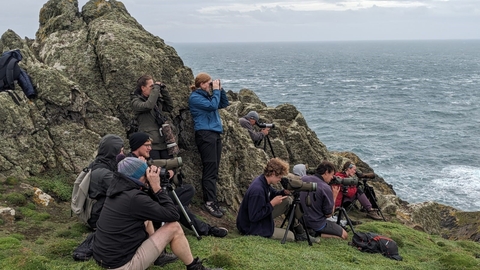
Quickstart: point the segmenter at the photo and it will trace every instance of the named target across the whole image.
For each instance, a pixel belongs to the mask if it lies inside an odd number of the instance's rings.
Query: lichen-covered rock
[[[15,176],[20,179],[54,169],[59,169],[73,174],[70,180],[73,184],[75,175],[95,157],[99,139],[106,134],[116,134],[122,137],[128,150],[125,130],[133,116],[129,101],[137,80],[141,75],[148,74],[167,85],[175,105],[174,110],[168,115],[173,123],[184,164],[182,169],[186,177],[185,181],[194,185],[200,198],[201,161],[194,140],[193,122],[188,108],[189,86],[193,84],[194,77],[190,68],[185,66],[173,47],[166,45],[162,39],[146,31],[128,12],[121,2],[113,0],[89,0],[79,12],[77,0],[50,0],[41,8],[39,19],[40,25],[34,40],[20,38],[14,31],[8,30],[0,37],[0,51],[19,49],[24,58],[19,64],[30,75],[38,93],[38,98],[32,101],[26,100],[19,88],[14,91],[23,98],[18,106],[6,92],[0,94],[0,179]],[[283,104],[274,108],[268,107],[250,89],[232,90],[226,85],[231,106],[219,111],[224,125],[222,157],[219,172],[218,199],[237,210],[245,192],[253,178],[262,172],[266,161],[274,155],[288,161],[291,166],[298,163],[308,164],[312,168],[326,158],[339,168],[349,158],[364,172],[374,171],[352,152],[331,153],[308,126],[302,114],[291,104]],[[437,204],[417,206],[410,206],[396,197],[392,187],[379,176],[367,182],[375,188],[380,204],[388,215],[396,215],[406,223],[432,233],[441,233],[467,231],[470,238],[478,240],[478,220],[468,215]],[[251,110],[256,110],[261,116],[262,121],[276,124],[269,134],[270,144],[255,148],[246,130],[238,124],[238,118],[243,116]]]

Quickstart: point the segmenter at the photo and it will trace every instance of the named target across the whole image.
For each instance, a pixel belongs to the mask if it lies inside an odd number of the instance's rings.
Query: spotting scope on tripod
[[[264,136],[263,145],[263,149],[266,153],[266,151],[267,141],[269,146],[273,157],[274,158],[276,157],[268,134]],[[275,128],[275,124],[259,123],[257,120],[256,124],[258,127],[263,128]],[[258,143],[261,144],[261,141]],[[260,145],[255,145],[258,146]]]
[[[153,160],[146,162],[150,165],[152,164],[161,167],[160,174],[160,183],[161,187],[169,192],[173,197],[177,205],[190,226],[195,235],[198,240],[201,240],[201,237],[198,233],[192,221],[188,215],[184,207],[175,190],[174,185],[179,188],[183,183],[183,174],[180,167],[183,165],[181,157],[169,159],[161,159]],[[171,176],[168,170],[178,170],[178,172]]]

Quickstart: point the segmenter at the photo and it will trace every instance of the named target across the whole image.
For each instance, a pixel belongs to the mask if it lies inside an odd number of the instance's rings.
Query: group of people
[[[341,191],[341,185],[330,183],[335,176],[344,178],[355,176],[356,168],[352,162],[346,161],[342,172],[336,172],[335,165],[328,161],[323,161],[317,167],[314,174],[308,174],[305,164],[294,165],[293,172],[304,183],[316,183],[316,191],[300,191],[299,200],[303,215],[299,216],[295,215],[293,232],[287,232],[287,241],[299,241],[306,240],[305,236],[297,237],[306,230],[312,242],[319,242],[319,237],[347,239],[348,233],[343,227],[330,219],[342,202],[341,196],[345,196],[344,202],[350,202],[357,199],[367,212],[367,217],[377,220],[383,219],[376,212],[363,192],[358,187],[348,187],[349,192],[344,195]],[[289,169],[289,164],[278,158],[271,158],[265,166],[263,174],[255,178],[247,190],[240,206],[236,222],[237,228],[242,235],[257,235],[274,239],[284,239],[285,229],[274,227],[274,219],[283,214],[287,214],[292,203],[291,191],[285,189],[277,190],[271,186],[279,183],[282,177],[287,176]],[[297,221],[302,217],[306,228],[300,227],[303,225]],[[360,177],[370,177],[375,174],[365,174]]]
[[[206,269],[199,258],[194,258],[181,225],[187,228],[193,226],[199,235],[224,237],[229,233],[226,228],[213,226],[203,221],[190,211],[189,206],[195,193],[194,187],[188,183],[173,188],[162,186],[160,168],[149,164],[150,160],[174,158],[168,149],[162,127],[168,120],[166,113],[173,111],[173,103],[168,90],[161,82],[155,82],[151,76],[145,75],[138,79],[136,88],[131,98],[131,105],[136,116],[139,131],[129,136],[130,153],[124,153],[124,142],[119,136],[108,134],[100,140],[96,158],[89,166],[92,170],[89,197],[96,200],[88,225],[96,231],[93,246],[93,257],[100,266],[111,269],[146,269],[152,264],[161,266],[179,259],[185,264],[187,269]],[[276,190],[271,186],[279,183],[282,177],[289,173],[289,164],[278,158],[272,158],[267,163],[262,174],[252,181],[241,203],[236,221],[238,231],[243,235],[256,235],[280,240],[285,236],[288,241],[305,241],[309,232],[314,243],[319,241],[319,237],[335,237],[346,239],[348,234],[343,228],[328,219],[334,212],[342,195],[338,185],[329,185],[336,172],[333,164],[325,160],[318,166],[314,175],[307,175],[305,165],[297,164],[292,171],[305,182],[316,182],[318,187],[315,191],[300,193],[300,199],[304,212],[304,225],[296,216],[290,230],[275,227],[274,219],[289,212],[292,201],[292,192],[286,189]],[[201,73],[196,76],[189,100],[189,107],[194,124],[195,140],[202,163],[202,173],[203,209],[214,217],[221,218],[226,210],[217,203],[217,185],[222,148],[221,135],[223,131],[219,110],[228,106],[229,102],[219,80],[213,80],[207,73]],[[252,127],[260,120],[257,112],[251,111],[239,120],[240,125],[246,129],[256,146],[269,134],[268,127],[257,131]],[[355,165],[347,162],[342,173],[338,173],[338,177],[347,177],[355,172]],[[360,189],[356,189],[354,193],[368,211],[369,207]],[[175,168],[168,173],[168,177],[173,177],[178,173]],[[304,205],[307,196],[311,196],[312,205]],[[168,244],[173,254],[165,252]]]
[[[179,259],[185,264],[187,269],[206,269],[200,259],[193,256],[181,225],[187,228],[193,226],[199,235],[219,237],[224,237],[229,233],[226,228],[213,226],[203,221],[190,211],[189,206],[195,193],[194,187],[189,184],[183,184],[174,188],[161,187],[161,168],[152,165],[148,166],[148,161],[158,159],[170,159],[174,157],[168,150],[168,146],[162,128],[168,120],[166,113],[173,111],[173,103],[170,95],[164,84],[154,81],[152,76],[144,75],[137,80],[137,86],[131,97],[131,103],[138,125],[138,132],[131,134],[129,138],[130,153],[124,154],[124,142],[119,136],[110,134],[103,137],[100,141],[96,158],[89,166],[92,171],[89,190],[89,197],[96,200],[88,224],[94,230],[93,257],[100,266],[111,269],[146,269],[152,264],[161,266]],[[218,109],[226,107],[229,103],[224,90],[220,88],[220,80],[213,80],[207,73],[200,73],[196,78],[189,101],[189,106],[194,121],[195,139],[202,161],[203,168],[202,177],[202,185],[205,203],[203,208],[216,217],[222,217],[224,209],[219,207],[216,195],[216,186],[222,146],[220,136],[223,131]],[[166,175],[173,178],[177,172],[175,168]],[[168,244],[173,254],[164,250]],[[175,196],[180,200],[181,206],[174,201]]]

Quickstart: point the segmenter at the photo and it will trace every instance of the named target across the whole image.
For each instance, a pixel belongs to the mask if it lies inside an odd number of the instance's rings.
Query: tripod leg
[[[182,213],[190,225],[190,226],[192,230],[195,234],[198,240],[201,240],[201,236],[198,233],[193,223],[186,212],[185,209],[182,204],[175,191],[176,190],[171,190],[172,193],[174,198],[177,204],[181,210]]]
[[[339,216],[340,218],[340,216],[343,211],[343,215],[345,216],[347,223],[354,234],[356,233],[355,231],[352,223],[346,212],[346,210],[342,207],[340,207],[339,210],[340,211]],[[341,224],[339,223],[340,219],[339,219],[337,220],[337,224]]]
[[[285,233],[283,239],[281,240],[281,244],[285,244],[286,240],[290,227],[292,227],[294,217],[295,213],[295,203],[293,203],[290,208],[288,213],[288,225],[287,225]],[[282,223],[285,223],[285,219],[284,222]],[[282,225],[283,227],[283,224]]]
[[[273,158],[277,157],[275,156],[273,148],[270,140],[268,135],[265,136],[265,137],[268,142],[270,149],[272,153]],[[264,150],[265,152],[265,149]]]

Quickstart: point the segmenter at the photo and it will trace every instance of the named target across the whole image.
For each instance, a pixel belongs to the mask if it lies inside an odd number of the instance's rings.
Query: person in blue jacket
[[[195,85],[191,86],[192,93],[189,98],[189,108],[194,122],[195,138],[195,142],[201,157],[203,167],[202,176],[202,186],[204,203],[203,208],[213,216],[220,218],[223,216],[225,210],[219,207],[217,199],[217,189],[216,184],[218,180],[218,176],[222,147],[221,137],[220,136],[223,132],[222,122],[218,110],[228,106],[229,102],[225,92],[220,84],[220,80],[212,80],[211,76],[206,73],[199,73],[195,79]]]

